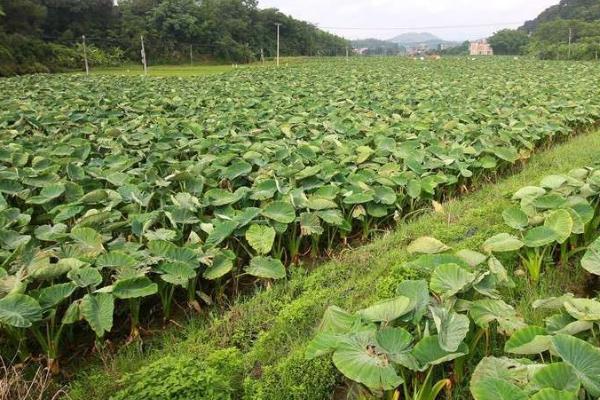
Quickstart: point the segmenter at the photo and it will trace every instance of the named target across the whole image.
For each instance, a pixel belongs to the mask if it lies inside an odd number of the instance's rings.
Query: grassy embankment
[[[573,168],[591,165],[600,159],[600,131],[577,136],[566,142],[534,155],[520,172],[496,182],[483,185],[480,189],[459,199],[443,203],[443,212],[429,213],[400,226],[369,244],[352,250],[344,250],[336,257],[310,272],[297,268],[288,281],[238,301],[225,314],[216,314],[209,318],[192,318],[181,328],[169,329],[142,347],[131,345],[124,348],[102,367],[99,363],[81,373],[73,383],[70,395],[73,400],[106,399],[116,391],[120,377],[165,356],[182,357],[194,356],[202,359],[216,350],[231,347],[238,348],[243,356],[244,381],[236,384],[238,391],[242,386],[246,398],[283,399],[315,399],[328,398],[339,382],[339,377],[327,358],[305,362],[303,355],[305,345],[310,340],[324,310],[329,305],[335,304],[349,310],[356,310],[391,294],[396,283],[412,274],[401,266],[410,259],[405,246],[419,236],[432,235],[457,249],[476,248],[491,235],[508,230],[500,214],[510,203],[508,195],[524,185],[535,184],[546,174],[566,172]],[[572,270],[555,269],[545,273],[537,287],[533,287],[523,278],[517,279],[517,287],[507,296],[530,323],[541,322],[543,315],[532,313],[530,306],[533,299],[560,294],[569,291],[577,293],[585,283],[585,276]],[[457,388],[457,398],[463,398],[459,391],[466,389]]]

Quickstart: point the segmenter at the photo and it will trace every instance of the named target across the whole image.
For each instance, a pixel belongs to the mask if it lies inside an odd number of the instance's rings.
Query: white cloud
[[[558,2],[558,0],[492,0],[488,1],[474,0],[259,0],[259,7],[274,7],[293,17],[309,21],[337,34],[350,38],[367,37],[388,38],[407,31],[402,29],[384,29],[397,27],[416,28],[409,30],[427,31],[449,40],[462,40],[483,37],[503,28],[515,28],[527,20],[536,17],[542,10]],[[353,30],[340,28],[363,28]],[[472,25],[486,25],[475,27]]]

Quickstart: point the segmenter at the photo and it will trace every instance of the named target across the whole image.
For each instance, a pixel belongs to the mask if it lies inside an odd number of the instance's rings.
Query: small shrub
[[[215,352],[208,357],[202,360],[189,356],[168,356],[154,362],[132,374],[125,375],[121,382],[123,389],[110,399],[113,400],[228,400],[233,398],[236,382],[239,384],[242,368],[242,357],[237,349],[223,349]]]
[[[263,367],[259,379],[247,377],[244,383],[244,400],[300,400],[309,399],[314,400],[329,399],[336,385],[338,373],[330,360],[326,358],[321,358],[310,360],[305,359],[303,349],[296,351],[276,365]]]

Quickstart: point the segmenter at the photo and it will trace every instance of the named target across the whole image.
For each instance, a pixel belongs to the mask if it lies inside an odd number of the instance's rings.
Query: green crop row
[[[197,309],[249,285],[287,277],[286,267],[310,252],[315,256],[357,236],[369,237],[371,233],[429,206],[431,200],[450,196],[515,164],[526,161],[535,147],[568,136],[573,130],[596,122],[600,116],[596,65],[502,60],[453,60],[421,63],[399,60],[309,63],[282,69],[245,69],[231,74],[199,79],[152,79],[119,77],[31,76],[0,81],[0,326],[25,358],[32,343],[45,354],[54,370],[66,337],[84,336],[86,324],[99,340],[114,330],[114,316],[130,320],[130,336],[138,337],[140,317],[169,319],[178,303]]]
[[[353,383],[348,390],[366,398],[433,400],[444,390],[449,398],[454,386],[466,386],[469,377],[471,394],[475,400],[491,400],[596,399],[600,394],[600,302],[595,298],[579,298],[570,293],[535,301],[531,307],[548,315],[543,326],[528,325],[505,300],[503,288],[514,286],[514,281],[497,257],[501,255],[520,264],[531,272],[532,251],[540,258],[539,265],[528,278],[534,286],[543,276],[543,268],[571,268],[573,263],[567,255],[584,254],[578,259],[582,268],[593,275],[600,276],[600,242],[598,220],[600,216],[600,172],[591,168],[575,169],[566,175],[551,175],[542,179],[539,186],[526,186],[512,196],[522,207],[506,209],[503,214],[506,223],[514,229],[524,230],[522,239],[507,233],[496,235],[483,243],[481,252],[465,249],[452,254],[449,247],[433,237],[421,237],[410,244],[408,250],[422,255],[410,263],[410,267],[426,272],[430,280],[406,280],[398,283],[393,297],[351,314],[334,306],[327,308],[316,337],[306,347],[306,358],[311,359],[328,354],[339,371]],[[465,365],[476,365],[472,371],[465,370]],[[597,288],[592,288],[591,296],[597,296]],[[513,355],[529,358],[508,358]]]

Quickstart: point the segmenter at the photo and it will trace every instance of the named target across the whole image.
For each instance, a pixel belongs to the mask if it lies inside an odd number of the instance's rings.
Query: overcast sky
[[[559,0],[374,0],[259,0],[259,8],[274,7],[289,15],[316,24],[322,28],[350,39],[371,37],[387,39],[402,33],[411,31],[430,32],[446,40],[456,40],[475,39],[485,37],[502,28],[516,28],[525,21],[534,18],[547,7],[558,3]],[[381,28],[399,28],[415,28],[413,29],[383,29]],[[360,29],[338,29],[340,28],[362,28]]]

